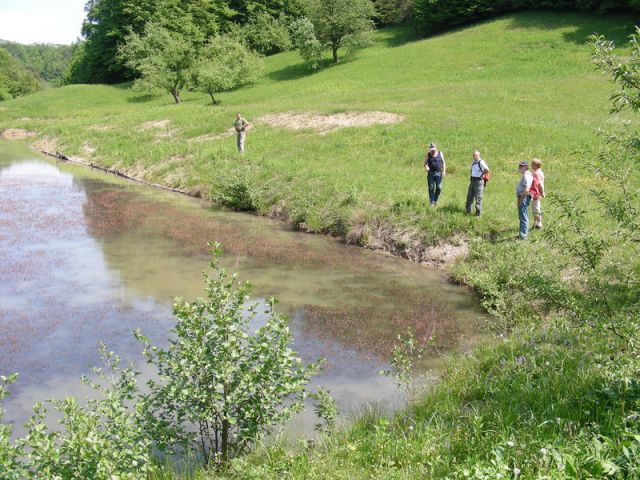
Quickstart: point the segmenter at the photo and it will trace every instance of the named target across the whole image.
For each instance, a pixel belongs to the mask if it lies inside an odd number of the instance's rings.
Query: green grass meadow
[[[231,463],[226,471],[158,475],[162,478],[305,479],[640,479],[640,394],[637,347],[624,351],[610,338],[588,328],[574,328],[561,312],[551,316],[522,280],[543,272],[557,285],[571,283],[575,271],[567,267],[568,260],[535,231],[528,242],[515,242],[518,220],[515,204],[518,160],[543,159],[547,191],[583,195],[603,181],[589,168],[603,142],[595,133],[598,128],[618,130],[631,115],[609,115],[613,84],[592,66],[587,38],[594,31],[608,36],[624,49],[635,20],[629,17],[537,12],[510,15],[417,41],[409,28],[392,28],[372,33],[373,45],[335,65],[311,74],[295,51],[266,58],[267,74],[254,85],[218,95],[221,105],[211,107],[207,94],[183,92],[183,104],[175,105],[171,96],[149,97],[131,90],[130,86],[71,86],[50,90],[0,104],[0,128],[23,128],[57,141],[57,150],[155,182],[187,190],[234,207],[239,195],[261,214],[276,214],[309,231],[346,235],[363,226],[386,225],[397,245],[411,237],[427,245],[465,238],[471,242],[470,255],[450,267],[453,278],[478,290],[484,307],[494,315],[495,343],[454,358],[439,382],[411,407],[390,416],[364,411],[336,433],[292,446],[275,442]],[[234,136],[197,143],[189,139],[223,133],[231,127],[238,110],[251,122],[263,115],[288,112],[325,114],[376,111],[396,113],[405,119],[398,124],[345,128],[322,136],[313,130],[292,131],[259,123],[248,134],[246,154],[237,154]],[[483,217],[464,215],[472,150],[480,148],[494,175],[486,190]],[[435,140],[447,157],[447,174],[439,207],[430,208],[422,163],[428,143]],[[638,264],[637,249],[613,253],[633,267]],[[610,235],[604,220],[590,210],[591,218],[604,236]],[[145,123],[169,120],[159,128],[144,128]],[[547,209],[545,222],[554,222],[553,209]],[[369,246],[366,230],[359,242]]]
[[[514,186],[518,179],[516,161],[543,158],[549,190],[575,191],[589,188],[589,175],[585,175],[584,156],[598,143],[593,131],[615,121],[607,115],[611,85],[590,63],[586,37],[596,31],[622,43],[632,31],[631,18],[576,14],[527,13],[508,16],[417,42],[408,28],[387,29],[373,34],[374,45],[334,66],[311,74],[295,51],[266,58],[267,72],[255,85],[218,95],[222,105],[213,107],[204,93],[183,92],[183,104],[175,105],[169,94],[153,98],[130,90],[129,86],[68,86],[2,104],[0,126],[25,128],[58,140],[61,152],[90,158],[95,163],[115,167],[141,177],[215,198],[232,177],[241,182],[255,209],[265,214],[273,209],[309,231],[345,234],[357,226],[377,220],[402,227],[429,245],[456,234],[494,236],[503,232],[515,233]],[[246,155],[237,155],[233,137],[196,143],[187,140],[206,134],[219,134],[230,128],[238,110],[250,121],[268,113],[309,112],[322,113],[381,111],[401,114],[405,119],[400,124],[346,128],[322,136],[313,130],[295,131],[258,124],[248,135]],[[485,196],[485,216],[480,220],[463,215],[471,153],[478,147],[494,172]],[[422,162],[429,142],[434,140],[446,154],[448,167],[439,209],[430,211]],[[170,120],[164,128],[140,129],[145,122]]]

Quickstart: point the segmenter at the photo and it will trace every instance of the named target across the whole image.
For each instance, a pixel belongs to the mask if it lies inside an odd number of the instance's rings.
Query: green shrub
[[[136,335],[145,345],[144,352],[150,364],[156,367],[159,379],[148,381],[150,393],[146,400],[151,422],[151,431],[158,447],[172,451],[174,447],[185,446],[201,450],[205,465],[221,465],[231,458],[245,453],[271,428],[283,424],[303,409],[307,382],[318,372],[319,364],[304,365],[291,346],[292,338],[285,318],[274,311],[275,300],[271,298],[263,308],[266,317],[264,325],[250,333],[250,324],[257,314],[258,304],[248,305],[250,285],[236,283],[236,275],[230,276],[217,264],[221,251],[216,243],[211,264],[213,275],[204,275],[206,298],[198,298],[192,304],[177,298],[174,308],[177,322],[172,332],[175,338],[166,349],[155,346],[137,331]]]

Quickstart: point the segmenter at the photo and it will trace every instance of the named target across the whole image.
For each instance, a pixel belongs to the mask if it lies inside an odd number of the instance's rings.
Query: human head
[[[525,172],[525,171],[529,170],[529,166],[528,162],[524,161],[520,161],[518,165],[521,172]]]
[[[481,154],[479,150],[474,150],[473,153],[473,159],[475,160],[479,160],[481,158]]]
[[[436,152],[437,150],[437,146],[436,144],[432,142],[429,146],[429,151],[432,152]]]
[[[542,161],[538,158],[534,158],[532,161],[532,168],[535,170],[540,169],[542,165]]]
[[[238,120],[241,118],[241,113],[239,112],[237,112],[237,116],[236,116]]]

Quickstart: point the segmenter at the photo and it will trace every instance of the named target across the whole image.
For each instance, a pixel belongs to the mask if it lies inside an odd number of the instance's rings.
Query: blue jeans
[[[437,203],[442,189],[442,173],[438,172],[428,171],[428,186],[430,202],[433,203]]]
[[[519,218],[519,235],[521,239],[526,239],[528,235],[529,222],[528,213],[528,208],[530,204],[531,200],[531,195],[527,195],[520,204],[518,208]]]

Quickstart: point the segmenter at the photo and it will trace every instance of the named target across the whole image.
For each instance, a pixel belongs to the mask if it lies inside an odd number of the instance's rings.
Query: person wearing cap
[[[250,124],[240,115],[242,114],[238,112],[236,117],[236,121],[234,123],[234,128],[236,132],[237,147],[239,152],[242,153],[244,152],[246,136],[246,131]]]
[[[444,154],[437,149],[437,145],[434,143],[429,144],[429,150],[424,160],[424,167],[427,173],[428,186],[430,202],[431,206],[436,206],[442,189],[442,180],[446,173],[446,164]]]
[[[534,228],[538,229],[542,229],[542,218],[541,199],[545,197],[544,180],[544,173],[541,168],[542,162],[540,159],[536,158],[532,160],[533,177],[533,181],[531,189],[532,203],[532,210],[534,218]]]
[[[531,200],[531,196],[530,192],[533,182],[533,176],[529,169],[528,162],[523,161],[518,164],[520,172],[522,176],[516,188],[517,203],[519,218],[519,238],[525,241],[528,237],[529,218],[528,220],[528,210]]]
[[[481,157],[480,151],[476,150],[473,153],[473,160],[471,165],[470,178],[470,182],[468,190],[466,205],[466,212],[470,215],[473,202],[475,198],[475,212],[476,216],[481,216],[483,193],[485,185],[485,179],[482,177],[489,172],[489,168],[485,161]]]

